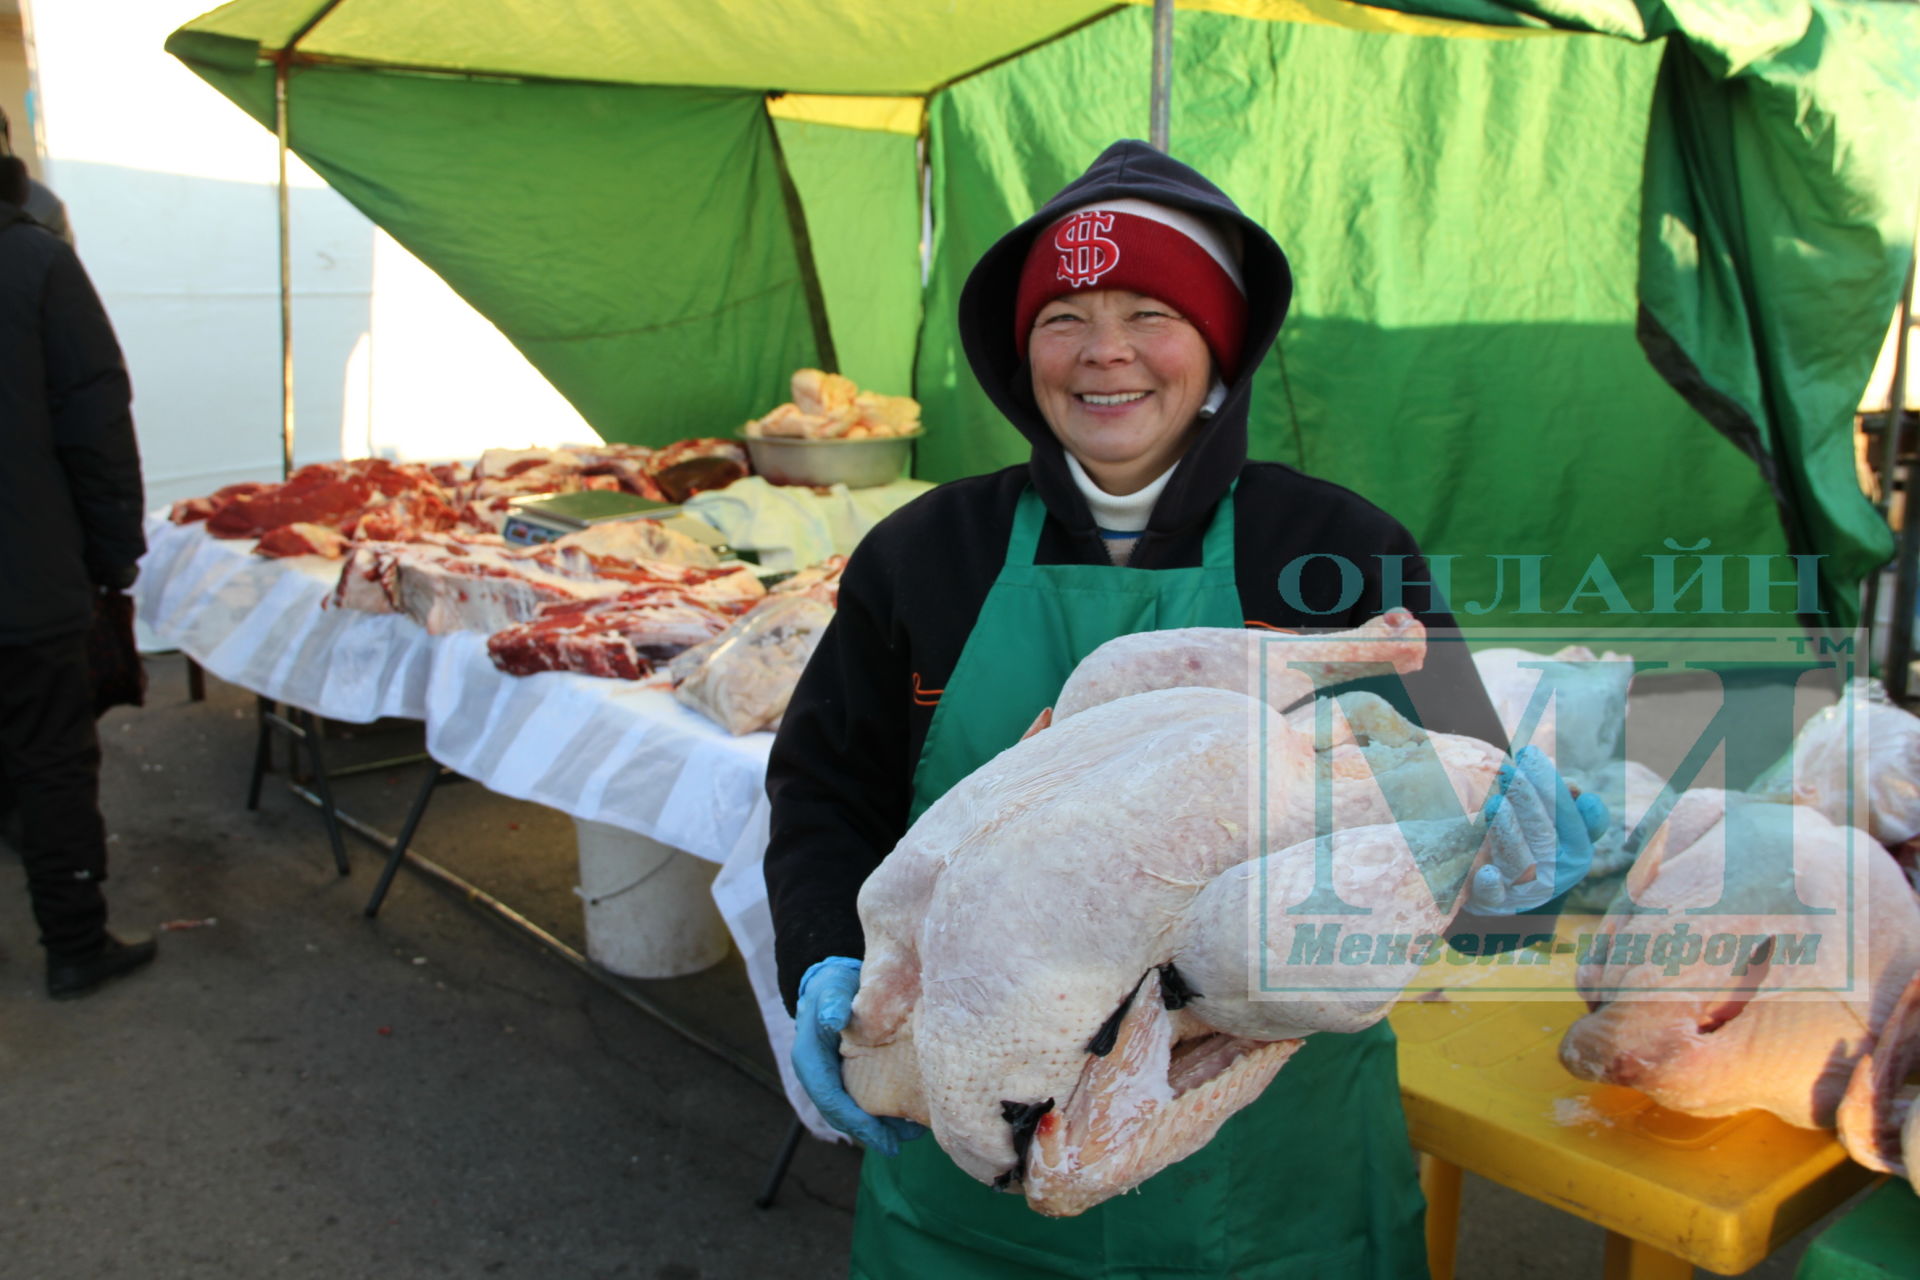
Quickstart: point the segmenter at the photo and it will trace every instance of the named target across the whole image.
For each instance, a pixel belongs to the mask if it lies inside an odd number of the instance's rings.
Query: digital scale
[[[651,519],[712,549],[721,560],[735,559],[758,564],[758,552],[730,547],[722,534],[706,522],[685,513],[680,505],[643,498],[625,492],[587,490],[572,493],[531,495],[510,500],[510,511],[502,531],[507,542],[525,546],[544,544],[593,526],[637,519]]]

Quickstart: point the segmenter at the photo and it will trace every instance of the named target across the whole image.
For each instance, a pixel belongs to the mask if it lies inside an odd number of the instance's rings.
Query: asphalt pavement
[[[161,931],[157,964],[73,1004],[45,998],[42,960],[11,850],[0,853],[16,885],[0,899],[0,1276],[8,1280],[89,1278],[632,1277],[660,1280],[843,1276],[858,1170],[853,1150],[807,1140],[773,1208],[753,1204],[791,1119],[782,1099],[443,886],[404,871],[377,920],[362,914],[381,856],[350,836],[351,876],[338,876],[317,813],[287,789],[283,748],[256,812],[243,807],[255,728],[253,696],[209,677],[205,701],[190,701],[181,657],[152,657],[148,706],[104,718],[103,806],[111,832],[109,897],[116,928]],[[572,824],[565,816],[466,784],[436,794],[416,847],[578,949],[583,947]],[[1601,1232],[1513,1192],[1468,1179],[1459,1273],[1483,1280],[1601,1274]],[[630,988],[762,1069],[773,1069],[738,955],[702,975]],[[340,805],[382,831],[397,831],[425,764],[387,766],[338,784]],[[331,728],[328,746],[339,764],[408,756],[421,748],[417,725]],[[1797,1246],[1750,1275],[1790,1277]]]

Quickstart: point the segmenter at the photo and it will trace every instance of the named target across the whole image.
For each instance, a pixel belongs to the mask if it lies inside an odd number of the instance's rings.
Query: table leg
[[[343,877],[351,873],[341,832],[321,742],[321,719],[311,713],[296,709],[296,725],[308,748],[315,780],[315,788],[320,796],[323,822],[332,850],[338,874]]]
[[[206,699],[204,669],[190,657],[185,658],[189,699],[193,702],[202,702]]]
[[[1610,1231],[1606,1236],[1603,1276],[1608,1280],[1691,1280],[1695,1270],[1689,1261],[1644,1242]]]
[[[376,916],[399,868],[405,859],[407,849],[416,833],[434,791],[440,784],[447,771],[436,761],[429,759],[427,773],[411,805],[400,832],[393,844],[372,895],[364,909],[364,913],[369,919]]]
[[[1460,1167],[1423,1152],[1419,1157],[1419,1174],[1421,1187],[1426,1199],[1426,1237],[1431,1280],[1453,1280],[1457,1247],[1458,1224],[1463,1175]]]

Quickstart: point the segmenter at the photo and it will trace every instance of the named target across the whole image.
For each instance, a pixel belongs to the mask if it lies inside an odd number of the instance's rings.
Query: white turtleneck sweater
[[[1066,453],[1066,459],[1071,476],[1091,509],[1111,562],[1117,566],[1124,566],[1147,525],[1152,509],[1178,463],[1161,474],[1142,489],[1127,495],[1114,495],[1101,490],[1072,453]]]

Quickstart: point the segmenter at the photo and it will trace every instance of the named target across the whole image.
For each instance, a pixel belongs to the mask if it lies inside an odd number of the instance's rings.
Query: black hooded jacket
[[[1038,563],[1109,564],[1096,523],[1031,392],[1029,368],[1014,349],[1013,318],[1020,271],[1034,236],[1070,211],[1093,202],[1133,197],[1183,209],[1240,229],[1249,309],[1242,373],[1171,475],[1128,562],[1128,570],[1196,567],[1213,510],[1234,484],[1236,579],[1247,625],[1299,630],[1358,626],[1390,605],[1382,574],[1408,585],[1401,599],[1433,630],[1452,630],[1454,619],[1419,586],[1430,578],[1413,538],[1392,518],[1354,493],[1280,464],[1247,460],[1247,422],[1254,371],[1279,332],[1291,295],[1290,267],[1273,239],[1200,174],[1139,141],[1110,146],[1082,176],[988,250],[970,276],[960,301],[961,332],[972,369],[994,403],[1034,446],[1029,463],[940,486],[884,520],[856,548],[842,580],[838,613],[799,683],[770,756],[767,786],[773,809],[765,867],[782,995],[792,1007],[803,971],[828,955],[864,956],[856,903],[859,887],[906,830],[913,773],[940,695],[1004,561],[1018,497],[1031,484],[1050,515],[1037,554]],[[1439,643],[1396,701],[1429,728],[1505,744],[1505,737],[1462,645]]]
[[[129,379],[112,328],[86,273],[71,248],[30,219],[19,205],[0,198],[0,450],[0,547],[0,646],[29,643],[87,629],[92,624],[94,586],[126,586],[144,549],[142,480],[131,415]],[[0,165],[18,164],[17,158],[0,156]]]

